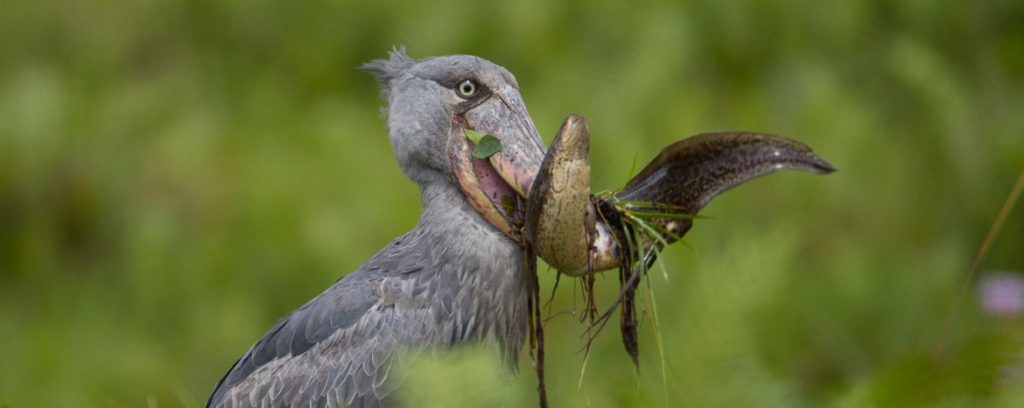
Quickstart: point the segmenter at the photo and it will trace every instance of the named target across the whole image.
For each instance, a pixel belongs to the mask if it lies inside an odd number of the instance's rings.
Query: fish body
[[[803,143],[777,135],[752,132],[723,132],[699,134],[676,142],[666,147],[618,192],[608,197],[593,197],[591,190],[589,156],[590,137],[584,116],[569,114],[554,139],[530,188],[526,212],[526,238],[538,256],[558,271],[573,276],[579,276],[620,266],[623,257],[622,224],[625,218],[644,214],[644,221],[653,227],[658,236],[633,242],[635,252],[642,253],[654,245],[667,245],[681,238],[692,227],[692,218],[715,196],[754,178],[781,170],[796,170],[820,174],[830,174],[836,170]]]

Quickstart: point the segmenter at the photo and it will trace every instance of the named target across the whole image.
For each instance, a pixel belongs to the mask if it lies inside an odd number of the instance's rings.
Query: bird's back
[[[207,407],[288,406],[334,407],[343,404],[354,406],[390,406],[392,391],[399,383],[391,378],[397,352],[408,347],[446,346],[473,339],[493,338],[501,342],[513,357],[521,347],[526,324],[525,289],[518,267],[508,265],[509,260],[520,259],[514,245],[488,230],[483,237],[474,237],[474,231],[463,229],[452,241],[473,240],[477,245],[491,243],[497,248],[484,248],[487,258],[474,256],[461,242],[439,242],[437,231],[417,229],[395,240],[361,267],[300,308],[278,321],[265,336],[244,354],[218,384]]]

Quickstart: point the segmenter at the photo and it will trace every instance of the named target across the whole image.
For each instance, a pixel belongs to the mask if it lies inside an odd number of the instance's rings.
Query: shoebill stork
[[[632,255],[671,243],[691,229],[692,219],[673,217],[651,221],[666,232],[655,240],[637,242],[640,248],[620,248],[623,224],[603,216],[615,214],[614,203],[648,203],[694,215],[715,196],[750,179],[787,168],[827,175],[835,170],[803,144],[777,136],[745,132],[727,132],[698,135],[669,145],[612,198],[591,195],[589,175],[589,134],[583,117],[569,115],[547,153],[521,98],[515,78],[506,69],[474,56],[450,56],[413,60],[397,49],[388,59],[370,62],[362,67],[376,76],[383,89],[391,144],[401,169],[421,190],[423,214],[413,230],[394,240],[365,264],[280,321],[236,362],[216,387],[207,407],[293,406],[332,407],[344,404],[356,407],[387,405],[396,382],[388,378],[396,353],[404,348],[445,347],[474,340],[496,344],[510,363],[515,363],[528,331],[530,285],[525,246],[561,272],[575,277],[613,268]],[[473,157],[466,130],[497,137],[501,151],[486,158]]]
[[[398,49],[385,60],[376,60],[361,67],[378,78],[386,101],[387,127],[394,154],[404,174],[419,186],[423,211],[415,228],[391,242],[359,268],[275,324],[263,338],[250,348],[218,383],[207,407],[293,406],[332,407],[345,404],[355,407],[387,405],[396,382],[388,380],[394,354],[406,347],[442,347],[479,340],[497,345],[506,359],[516,362],[527,332],[527,278],[523,270],[523,255],[512,222],[522,214],[511,214],[509,203],[521,202],[544,156],[545,148],[520,96],[517,81],[509,71],[484,59],[461,55],[414,60]],[[464,129],[492,135],[500,141],[502,151],[486,160],[473,159]]]

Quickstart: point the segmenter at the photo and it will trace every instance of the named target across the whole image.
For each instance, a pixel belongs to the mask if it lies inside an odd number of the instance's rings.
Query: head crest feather
[[[377,80],[381,86],[384,99],[387,99],[392,81],[414,65],[417,61],[407,56],[404,45],[394,48],[389,52],[389,59],[377,59],[364,64],[359,67],[362,71],[372,74]]]

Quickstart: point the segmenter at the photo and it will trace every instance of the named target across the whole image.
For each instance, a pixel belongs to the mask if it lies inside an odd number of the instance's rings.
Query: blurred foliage
[[[613,328],[600,336],[580,387],[582,326],[572,314],[577,283],[563,278],[547,327],[549,392],[554,406],[1024,406],[1024,328],[1021,318],[991,318],[981,310],[966,270],[1024,162],[1024,5],[1019,1],[814,1],[560,2],[399,1],[347,2],[46,0],[4,2],[0,20],[0,360],[0,406],[201,406],[218,378],[276,319],[307,301],[416,222],[419,192],[399,174],[388,145],[375,83],[353,68],[403,43],[414,57],[463,52],[483,56],[514,71],[539,129],[549,138],[567,112],[583,113],[590,121],[596,189],[619,187],[636,156],[642,164],[662,147],[690,133],[749,128],[805,140],[840,170],[828,178],[784,173],[757,180],[717,198],[688,237],[664,257],[668,279],[653,276],[665,353],[659,358],[649,318],[642,321],[641,366],[634,372]],[[410,373],[406,395],[418,404],[532,406],[535,382],[528,360],[514,376],[485,354],[466,352],[426,360]],[[1018,204],[981,270],[1024,271],[1024,209]],[[615,279],[598,279],[603,304],[614,298]],[[546,274],[542,291],[551,289],[554,274]]]

